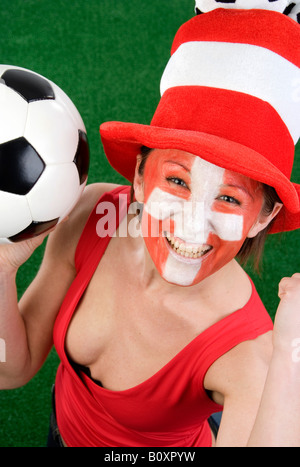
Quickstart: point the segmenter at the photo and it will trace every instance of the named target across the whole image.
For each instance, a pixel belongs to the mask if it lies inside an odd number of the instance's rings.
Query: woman
[[[298,417],[299,371],[291,343],[298,337],[297,311],[300,298],[299,276],[284,280],[280,287],[281,303],[272,344],[272,323],[250,280],[235,259],[238,253],[253,250],[253,241],[261,232],[286,230],[299,227],[299,199],[295,185],[289,181],[292,152],[291,135],[284,122],[268,103],[248,93],[181,82],[194,76],[196,42],[198,59],[211,55],[209,34],[217,35],[215,49],[221,44],[243,43],[252,36],[257,40],[257,25],[271,25],[274,32],[290,30],[291,40],[299,40],[299,26],[278,14],[258,12],[254,14],[219,11],[193,19],[181,28],[174,41],[172,57],[163,77],[163,96],[150,126],[115,123],[102,124],[101,134],[106,154],[113,166],[132,181],[136,201],[142,206],[139,225],[135,212],[126,215],[130,201],[130,188],[105,185],[90,185],[67,221],[50,234],[41,270],[17,305],[15,279],[17,269],[30,255],[41,239],[1,247],[0,260],[2,286],[0,324],[6,343],[7,363],[0,368],[0,388],[9,388],[24,384],[38,371],[54,342],[61,361],[55,384],[54,434],[62,446],[231,446],[296,444],[300,442],[299,423],[291,428],[291,412]],[[212,413],[223,409],[222,420],[217,439],[213,437],[207,420]],[[238,20],[241,42],[229,38]],[[237,69],[247,61],[235,60],[236,69],[230,64],[231,74],[237,75]],[[284,57],[284,64],[295,73],[296,66],[290,67],[291,57]],[[273,56],[265,44],[266,56]],[[290,326],[285,325],[288,311]],[[243,57],[246,50],[238,48]],[[237,58],[233,49],[230,56]]]

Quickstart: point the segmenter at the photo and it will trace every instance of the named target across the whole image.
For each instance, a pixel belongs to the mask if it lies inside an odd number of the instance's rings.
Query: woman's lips
[[[188,243],[179,238],[174,236],[168,232],[164,232],[164,235],[169,246],[171,251],[174,252],[183,259],[193,260],[193,262],[196,260],[200,260],[212,250],[212,246],[210,245],[204,244]]]

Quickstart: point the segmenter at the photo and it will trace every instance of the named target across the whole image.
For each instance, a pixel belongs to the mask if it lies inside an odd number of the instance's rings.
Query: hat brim
[[[293,230],[300,227],[300,186],[291,182],[282,172],[263,156],[254,150],[236,142],[217,136],[196,131],[172,129],[140,124],[120,122],[105,122],[100,127],[100,134],[106,156],[112,167],[132,183],[134,176],[137,156],[140,152],[141,145],[158,149],[178,149],[188,152],[220,167],[237,172],[255,180],[274,187],[284,206],[275,220],[271,230],[272,233]]]

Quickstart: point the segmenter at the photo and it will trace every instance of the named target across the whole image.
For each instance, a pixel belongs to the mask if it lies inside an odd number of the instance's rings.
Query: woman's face
[[[179,150],[165,150],[153,149],[146,162],[143,179],[143,196],[144,208],[142,218],[142,232],[147,249],[160,275],[168,282],[183,286],[188,286],[196,284],[217,271],[235,257],[247,236],[252,236],[252,228],[256,223],[263,204],[263,193],[261,184],[242,175],[220,168],[193,155]]]

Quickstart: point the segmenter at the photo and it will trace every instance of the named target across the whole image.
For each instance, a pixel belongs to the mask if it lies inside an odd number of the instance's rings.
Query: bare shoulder
[[[86,223],[89,216],[98,200],[103,194],[112,190],[118,186],[118,185],[106,183],[97,183],[95,184],[87,185],[80,199],[75,207],[68,217],[68,219],[65,225],[63,223],[64,228],[69,235],[72,231],[75,235],[80,235]]]
[[[50,235],[47,244],[46,255],[51,258],[59,258],[66,261],[71,265],[74,266],[74,259],[76,247],[89,216],[98,200],[104,193],[112,190],[118,186],[118,185],[106,183],[97,183],[93,184],[87,185],[80,199],[66,220],[59,224],[56,228]]]
[[[254,398],[260,398],[267,374],[272,353],[273,348],[272,343],[272,330],[259,336],[255,339],[242,342],[221,357],[211,366],[206,375],[204,384],[206,388],[218,402],[224,402],[221,399],[228,397],[242,397],[247,394]]]

